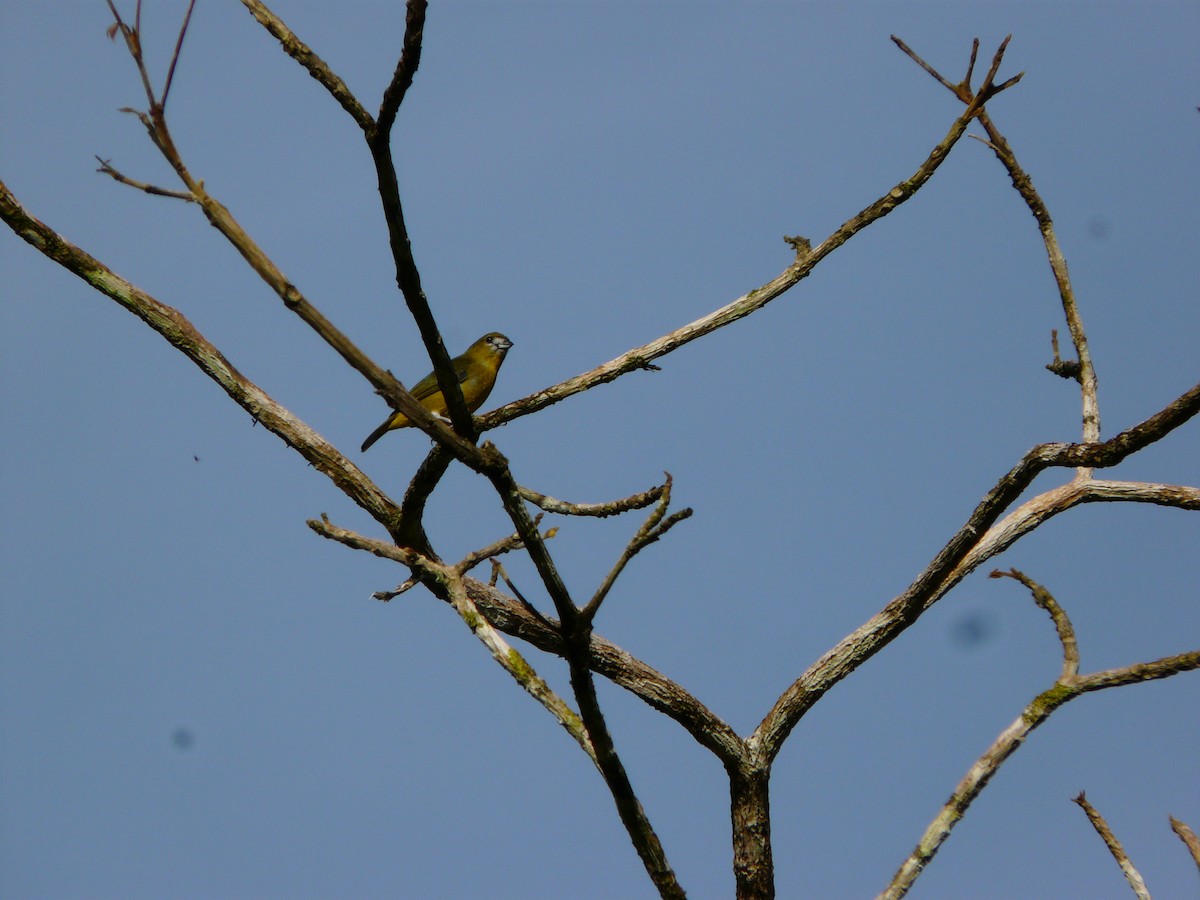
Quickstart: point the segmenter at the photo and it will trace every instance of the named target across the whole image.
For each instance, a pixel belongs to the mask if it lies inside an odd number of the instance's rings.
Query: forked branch
[[[1038,224],[1077,355],[1077,372],[1074,376],[1081,386],[1083,410],[1083,442],[1094,442],[1100,439],[1100,420],[1097,395],[1097,380],[1080,313],[1069,277],[1065,257],[1059,244],[1048,209],[1034,186],[1030,177],[1018,163],[1010,144],[996,126],[986,110],[981,108],[977,116],[989,139],[986,143],[1005,167],[1016,190],[1026,203]],[[973,68],[978,47],[978,39],[974,44],[967,79],[953,85],[894,34],[891,39],[923,69],[970,107],[978,99],[970,87],[970,72]],[[1059,362],[1056,337],[1054,344],[1055,361]],[[992,75],[997,70],[998,61],[993,60]],[[1090,472],[1081,469],[1081,477],[1089,476]],[[1001,44],[1002,51],[1012,35]],[[1013,82],[1021,77],[1022,73],[1008,81]],[[1061,373],[1062,367],[1051,370]]]
[[[367,378],[376,389],[394,408],[403,411],[415,425],[446,446],[460,458],[479,457],[472,442],[465,440],[432,415],[411,396],[394,376],[377,365],[315,307],[295,286],[241,226],[229,210],[206,190],[203,181],[195,178],[189,170],[176,146],[165,118],[165,89],[162,98],[155,95],[143,56],[140,28],[140,2],[134,26],[125,23],[110,0],[108,1],[116,22],[114,28],[122,34],[146,90],[149,106],[148,112],[128,111],[136,114],[153,142],[185,186],[190,197],[199,204],[206,217],[278,296],[289,310],[293,311],[348,363]],[[190,7],[189,16],[184,20],[171,65],[173,71],[190,16]]]
[[[1042,586],[1014,570],[995,574],[1016,578],[1029,588],[1037,604],[1050,612],[1064,650],[1064,672],[1054,685],[1035,698],[1015,721],[1009,725],[972,766],[927,829],[913,851],[896,872],[888,886],[879,896],[883,900],[896,900],[904,896],[947,839],[955,826],[1000,767],[1055,710],[1084,693],[1160,679],[1200,668],[1200,650],[1083,676],[1077,674],[1078,658],[1073,631],[1062,607]]]
[[[391,559],[415,570],[423,582],[436,594],[446,599],[504,670],[510,674],[519,685],[553,715],[595,763],[596,753],[579,717],[546,683],[520,653],[505,641],[480,613],[465,586],[462,574],[458,570],[385,541],[376,540],[333,525],[326,516],[319,520],[309,520],[307,524],[317,534],[355,549],[364,550],[380,557]]]
[[[1112,467],[1132,454],[1164,437],[1200,412],[1200,384],[1196,385],[1157,413],[1105,442],[1082,444],[1050,443],[1034,447],[1005,475],[981,501],[966,522],[909,587],[882,610],[823,655],[783,693],[749,740],[771,761],[798,720],[835,685],[892,641],[943,593],[969,555],[979,546],[980,540],[1043,470],[1058,467]],[[1191,505],[1192,489],[1163,486],[1166,490],[1147,502],[1162,502],[1167,505]]]

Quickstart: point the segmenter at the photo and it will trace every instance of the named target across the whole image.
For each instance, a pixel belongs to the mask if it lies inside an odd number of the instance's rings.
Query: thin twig
[[[593,504],[566,502],[537,492],[523,486],[518,487],[521,498],[548,512],[573,516],[583,516],[606,517],[649,506],[658,500],[663,490],[663,485],[658,485],[646,491],[613,501]]]
[[[1082,809],[1095,830],[1100,836],[1118,864],[1135,895],[1141,900],[1151,900],[1151,896],[1142,877],[1132,863],[1123,847],[1112,831],[1103,817],[1086,798],[1086,794],[1082,791],[1072,800]]]
[[[523,542],[520,536],[515,533],[498,540],[484,547],[469,553],[455,565],[455,570],[463,575],[483,562],[497,556],[523,548]],[[550,528],[543,535],[543,539],[549,540],[555,536],[558,528]],[[535,518],[535,525],[540,524],[541,516]]]
[[[658,504],[624,549],[600,586],[582,612],[582,617],[589,622],[593,622],[601,605],[617,579],[628,563],[641,549],[656,541],[678,522],[691,516],[692,512],[691,508],[686,508],[667,517],[666,513],[670,503],[672,480],[670,474],[666,472],[666,479],[662,487]]]
[[[97,171],[108,175],[118,182],[145,192],[152,195],[163,196],[182,200],[188,202],[196,202],[195,198],[190,193],[163,188],[129,178],[111,166],[110,161],[96,156],[97,161],[101,164]]]
[[[168,70],[161,97],[158,104],[161,109],[165,107],[172,84],[177,63],[179,59],[183,42],[188,28],[195,4],[195,0],[189,0],[189,4],[179,32]]]
[[[1078,359],[1078,374],[1074,376],[1081,386],[1083,413],[1082,441],[1093,442],[1100,440],[1100,418],[1097,395],[1097,380],[1087,341],[1086,334],[1070,280],[1066,262],[1047,207],[1034,186],[1030,177],[1017,162],[1014,152],[985,109],[980,108],[977,115],[989,138],[988,145],[1006,168],[1014,187],[1026,203],[1038,224]],[[970,91],[969,79],[957,85],[951,84],[894,34],[891,39],[922,68],[969,106],[978,102],[978,96]],[[985,84],[993,77],[998,68],[1000,53],[997,53]],[[1090,477],[1090,470],[1081,469],[1078,477]],[[1005,81],[996,91],[1002,90],[1010,83]],[[1064,373],[1055,368],[1047,367],[1058,374]],[[1001,45],[1002,52],[1011,35]],[[1011,82],[1021,79],[1021,72]],[[1055,363],[1060,360],[1055,349]]]
[[[555,624],[540,612],[523,594],[517,587],[502,564],[498,560],[492,559],[492,573],[490,583],[494,587],[497,578],[502,580],[517,601],[524,609],[544,626],[554,628]]]
[[[972,90],[971,83],[979,48],[979,38],[974,39],[966,76],[957,84],[952,84],[931,66],[896,35],[890,35],[892,41],[919,66],[970,107],[980,108],[992,97],[1019,82],[1025,73],[1019,73],[997,86],[993,84],[1007,46],[1012,37],[1011,33],[1004,38],[993,57],[993,61],[983,82],[978,90]]]
[[[419,578],[411,574],[408,578],[394,589],[387,591],[377,591],[372,593],[372,599],[384,602],[388,602],[420,584]]]
[[[142,56],[140,22],[141,4],[139,0],[135,9],[135,21],[133,27],[129,26],[123,21],[112,0],[106,0],[115,21],[115,28],[120,31],[125,41],[127,48],[135,62],[145,91],[148,103],[152,108],[157,105],[156,96],[151,84],[148,72],[144,64]],[[109,31],[110,37],[114,33],[111,27]]]
[[[1072,625],[1065,611],[1049,591],[1017,569],[1013,568],[1008,571],[995,570],[988,576],[992,578],[1008,577],[1019,581],[1029,589],[1037,605],[1047,611],[1054,623],[1063,651],[1063,667],[1061,679],[1069,679],[1077,675],[1080,661],[1076,638]]]

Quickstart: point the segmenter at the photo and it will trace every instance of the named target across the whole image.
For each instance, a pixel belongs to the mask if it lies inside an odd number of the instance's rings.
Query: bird
[[[498,372],[507,352],[513,345],[511,340],[499,332],[490,332],[477,340],[462,354],[451,361],[467,410],[472,413],[484,403],[493,388]],[[437,416],[445,416],[449,407],[437,382],[435,373],[430,373],[410,389],[410,394],[425,408]],[[364,452],[388,431],[410,426],[410,419],[404,412],[395,411],[363,441],[360,452]]]

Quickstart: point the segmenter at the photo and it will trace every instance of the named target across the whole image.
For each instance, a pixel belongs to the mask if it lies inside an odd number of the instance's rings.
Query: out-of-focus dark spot
[[[1108,221],[1099,217],[1093,217],[1089,222],[1087,228],[1089,237],[1097,241],[1102,241],[1108,238],[1110,227]]]
[[[960,614],[950,626],[950,635],[952,642],[961,648],[971,650],[979,649],[995,638],[998,628],[995,617],[987,611],[969,611]]]
[[[195,735],[191,730],[185,727],[179,727],[174,730],[171,736],[171,741],[176,750],[185,751],[189,750],[195,745]]]

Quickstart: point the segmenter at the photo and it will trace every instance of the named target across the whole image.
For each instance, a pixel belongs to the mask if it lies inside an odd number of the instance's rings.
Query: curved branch
[[[1044,469],[1055,467],[1112,467],[1133,453],[1158,440],[1200,412],[1200,383],[1157,413],[1106,442],[1086,444],[1049,443],[1032,448],[981,501],[966,522],[908,588],[874,616],[828,651],[784,691],[748,742],[771,761],[796,723],[827,691],[886,646],[944,594],[955,578],[965,573],[960,567],[1003,513]],[[1104,489],[1090,495],[1081,488],[1079,496],[1095,500],[1104,499]],[[1181,488],[1181,498],[1190,504],[1189,489]],[[1163,502],[1166,496],[1146,502]],[[986,557],[974,558],[976,566]]]
[[[989,574],[990,578],[1008,577],[1019,581],[1030,591],[1037,606],[1047,611],[1053,621],[1060,644],[1063,650],[1063,669],[1059,680],[1064,682],[1077,677],[1080,661],[1077,641],[1073,627],[1066,612],[1051,593],[1042,585],[1036,582],[1019,570],[1013,568],[1008,571],[995,570]]]
[[[929,605],[980,565],[1003,552],[1024,535],[1034,530],[1047,520],[1080,504],[1096,502],[1128,502],[1145,503],[1188,510],[1200,510],[1200,488],[1190,486],[1135,482],[1075,479],[1068,483],[1032,498],[990,528],[947,578],[944,587],[930,598]]]

